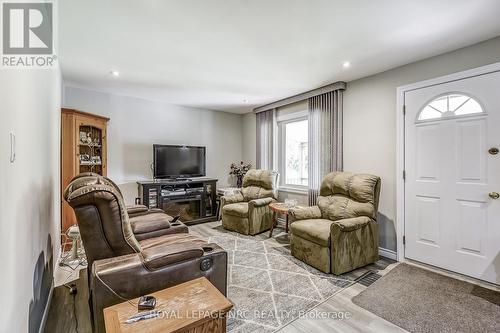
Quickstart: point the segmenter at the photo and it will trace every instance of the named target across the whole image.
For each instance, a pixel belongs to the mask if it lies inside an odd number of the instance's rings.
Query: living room
[[[500,328],[500,178],[498,125],[500,121],[498,90],[500,86],[500,4],[493,0],[343,2],[339,1],[187,1],[64,1],[2,2],[2,69],[0,77],[2,114],[1,213],[2,275],[1,332],[183,332],[191,331],[224,332],[498,332]]]

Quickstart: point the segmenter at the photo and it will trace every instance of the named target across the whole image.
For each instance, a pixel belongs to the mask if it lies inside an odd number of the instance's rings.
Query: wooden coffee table
[[[270,236],[268,237],[272,237],[273,230],[277,225],[277,214],[281,214],[285,215],[286,221],[285,229],[286,233],[288,233],[289,221],[289,212],[290,206],[286,205],[285,204],[285,203],[274,202],[274,203],[269,204],[269,208],[273,211],[273,223],[271,226],[270,232]]]
[[[226,333],[226,314],[234,306],[226,297],[205,278],[201,277],[151,294],[156,297],[156,309],[162,313],[159,317],[144,320],[129,324],[124,323],[128,318],[138,313],[137,307],[133,306],[127,301],[104,309],[104,314],[106,333],[146,332],[150,333],[185,332],[207,332]],[[133,299],[132,303],[137,305],[138,299]]]

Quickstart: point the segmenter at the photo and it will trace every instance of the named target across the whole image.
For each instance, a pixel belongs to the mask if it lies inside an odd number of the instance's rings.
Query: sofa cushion
[[[347,232],[352,231],[359,229],[363,227],[372,221],[369,217],[364,216],[360,216],[360,217],[351,218],[339,220],[334,222],[338,227],[341,231]]]
[[[362,216],[374,217],[375,212],[373,204],[367,203],[358,202],[347,197],[337,195],[333,196],[326,196],[328,197],[319,196],[317,199],[317,204],[320,209],[322,214],[322,218],[333,220],[338,220]]]
[[[326,175],[321,184],[320,195],[317,200],[317,204],[320,208],[322,213],[322,217],[326,219],[337,220],[362,216],[367,216],[373,219],[377,218],[376,214],[378,206],[378,201],[380,189],[380,177],[368,174],[357,174],[345,172],[333,172]]]
[[[248,202],[237,202],[239,203],[234,203],[225,205],[223,208],[223,214],[231,215],[233,216],[244,217],[242,218],[248,217]]]
[[[141,253],[143,263],[150,270],[160,269],[172,264],[203,256],[204,252],[200,245],[193,243],[176,243],[172,244],[162,244],[145,249]]]
[[[207,242],[189,234],[183,233],[181,234],[173,234],[165,235],[153,238],[149,238],[139,242],[143,251],[144,250],[159,245],[167,245],[187,243],[193,243],[198,244],[202,246],[207,243]]]
[[[162,212],[154,212],[156,213],[151,213],[130,218],[131,226],[134,234],[139,234],[153,232],[158,230],[170,228],[170,221],[172,217]]]
[[[255,169],[250,169],[245,175],[243,179],[243,187],[253,186],[260,187],[267,190],[273,190],[276,186],[275,182],[276,174],[274,171],[269,170]]]
[[[244,201],[248,201],[267,197],[276,198],[277,196],[276,190],[277,184],[276,184],[278,176],[276,172],[269,170],[264,170],[250,169],[246,174],[243,179],[243,188],[240,190],[244,198]]]
[[[159,212],[155,213],[151,213],[134,217],[130,217],[130,223],[134,234],[140,234],[152,232],[163,229],[167,229],[170,228],[170,223],[171,217],[163,212]]]
[[[290,227],[291,232],[294,236],[298,236],[305,239],[322,246],[329,247],[330,245],[330,227],[335,222],[330,220],[324,219],[308,219],[306,220],[300,220],[292,223]]]

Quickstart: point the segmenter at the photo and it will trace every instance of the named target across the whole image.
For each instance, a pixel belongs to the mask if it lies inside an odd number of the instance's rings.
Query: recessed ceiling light
[[[341,65],[345,68],[349,68],[351,64],[350,63],[349,61],[346,61]]]
[[[247,98],[244,98],[243,101],[244,104],[248,104],[248,102],[249,102]]]
[[[115,77],[119,77],[120,75],[119,71],[115,70],[111,70],[110,72],[110,76],[111,75]]]

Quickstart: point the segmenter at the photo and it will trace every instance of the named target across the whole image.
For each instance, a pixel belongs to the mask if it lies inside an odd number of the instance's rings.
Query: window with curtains
[[[278,121],[278,162],[279,170],[281,175],[280,180],[281,186],[302,189],[306,189],[308,185],[308,116],[300,115],[293,117],[289,117],[285,120]]]
[[[343,141],[342,118],[343,92],[346,87],[345,82],[338,82],[256,108],[257,148],[257,168],[278,170],[280,174],[280,190],[294,190],[307,193],[309,205],[315,206],[322,180],[330,171],[343,171]]]

